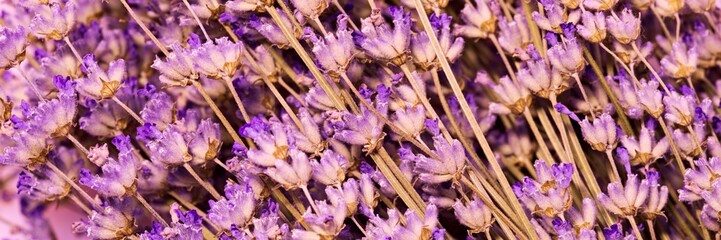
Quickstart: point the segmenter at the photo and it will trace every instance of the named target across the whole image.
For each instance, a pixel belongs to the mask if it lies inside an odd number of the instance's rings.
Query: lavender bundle
[[[441,0],[289,0],[156,0],[148,1],[108,0],[2,0],[0,28],[0,172],[4,201],[19,200],[27,225],[16,219],[0,219],[11,228],[9,239],[62,239],[81,237],[93,239],[450,239],[721,239],[721,116],[721,16],[721,6],[710,0],[529,0],[479,0],[460,2]],[[70,226],[77,236],[59,236],[48,222],[50,205],[87,214]]]

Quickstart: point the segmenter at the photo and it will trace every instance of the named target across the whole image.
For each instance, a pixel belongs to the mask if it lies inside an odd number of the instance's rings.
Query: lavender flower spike
[[[84,96],[99,100],[110,98],[115,96],[116,92],[120,89],[121,83],[126,76],[126,64],[123,59],[119,59],[110,63],[107,71],[104,71],[98,64],[93,54],[88,54],[82,59],[87,73],[87,77],[78,79],[76,87],[78,93]]]
[[[688,78],[696,71],[698,63],[698,54],[695,47],[690,47],[682,41],[676,41],[672,46],[671,52],[667,56],[662,59],[660,63],[664,70],[670,77],[677,78]]]
[[[624,9],[621,13],[619,18],[613,16],[609,16],[605,19],[608,26],[608,31],[613,35],[616,40],[624,44],[628,44],[637,39],[640,33],[641,29],[641,22],[640,18],[633,15],[630,9]]]
[[[107,206],[100,212],[93,211],[88,220],[82,220],[73,224],[74,231],[78,233],[83,233],[88,237],[94,239],[117,239],[127,237],[133,235],[134,220],[132,216],[114,207]]]
[[[618,139],[617,126],[614,119],[609,114],[605,113],[591,123],[588,118],[587,118],[580,122],[581,130],[585,141],[589,143],[594,150],[603,152],[612,150],[616,147]]]
[[[435,35],[439,38],[439,42],[442,50],[449,63],[455,62],[460,56],[463,48],[464,42],[463,38],[459,37],[453,39],[450,30],[451,17],[442,13],[440,16],[433,14],[430,19]],[[431,70],[433,67],[440,68],[440,64],[435,53],[435,52],[431,46],[429,37],[425,32],[421,32],[412,37],[410,49],[414,61],[416,65],[425,70]]]
[[[244,228],[250,222],[255,211],[256,203],[252,189],[249,185],[242,186],[228,182],[225,187],[225,197],[217,201],[213,200],[209,201],[211,209],[208,212],[208,219],[215,224],[226,231],[230,231],[233,227]]]
[[[306,154],[292,147],[288,152],[291,160],[289,163],[284,160],[276,160],[274,167],[267,168],[264,173],[287,189],[305,188],[312,176],[312,169],[308,158]]]
[[[177,42],[169,47],[172,51],[169,55],[167,55],[164,61],[157,57],[156,58],[151,66],[154,69],[160,72],[159,80],[163,83],[172,86],[187,86],[193,81],[198,80],[199,76],[193,65],[193,60],[190,55],[190,51],[181,47]]]
[[[223,38],[215,39],[215,42],[210,41],[195,49],[190,53],[196,70],[200,73],[212,79],[221,80],[232,77],[238,68],[243,47],[243,42],[233,43],[226,37]]]
[[[422,155],[415,156],[415,169],[418,174],[421,181],[428,183],[442,183],[450,180],[457,181],[465,169],[467,158],[462,145],[458,140],[447,141],[446,139],[439,135],[439,136],[434,137],[434,152],[440,159],[432,159]]]
[[[597,198],[601,205],[610,212],[622,217],[632,217],[636,215],[639,209],[643,206],[647,199],[649,194],[649,182],[647,178],[639,182],[637,175],[633,174],[629,174],[626,182],[625,187],[619,182],[610,183],[607,187],[607,194],[603,193],[600,193]]]
[[[458,199],[453,205],[454,213],[459,222],[466,226],[470,228],[469,233],[476,233],[488,231],[490,227],[495,221],[493,218],[492,213],[489,207],[484,204],[478,197],[474,196],[474,200],[466,204],[462,204]]]
[[[58,2],[47,5],[43,5],[38,9],[38,13],[32,20],[29,27],[38,37],[56,40],[61,40],[66,37],[73,27],[75,23],[75,13],[77,7],[74,2],[68,2],[64,7]]]
[[[0,29],[0,69],[7,69],[11,68],[16,65],[17,65],[25,59],[25,50],[29,43],[27,39],[27,34],[24,28],[18,27],[17,29],[5,28]]]
[[[659,182],[660,178],[659,173],[655,171],[650,171],[646,173],[647,175],[647,179],[649,183],[649,189],[648,199],[645,204],[642,211],[642,216],[647,219],[652,220],[659,216],[665,216],[663,210],[668,200],[669,194],[667,186],[660,186]]]
[[[392,29],[387,23],[382,23],[376,27],[373,23],[371,17],[362,20],[362,24],[361,31],[364,35],[357,42],[367,55],[379,61],[386,63],[392,63],[399,66],[405,63],[407,55],[408,48],[410,44],[410,29],[412,24],[409,12],[405,12],[402,7],[391,7],[390,12],[393,18],[393,25]]]
[[[632,136],[622,136],[620,140],[622,144],[628,151],[630,158],[630,164],[635,166],[638,165],[648,165],[664,155],[669,150],[669,143],[666,137],[656,141],[654,131],[644,127],[641,130],[637,139]]]
[[[470,38],[485,38],[489,35],[495,33],[497,28],[497,22],[498,20],[496,14],[498,11],[494,11],[488,3],[488,2],[481,0],[475,0],[475,7],[471,2],[467,2],[461,12],[461,18],[464,25],[460,25],[458,24],[454,25],[454,34]]]
[[[322,184],[329,186],[340,186],[344,181],[346,176],[346,172],[350,166],[348,162],[344,156],[335,152],[331,150],[325,150],[322,155],[319,161],[314,161],[310,162],[310,166],[312,167],[313,171],[313,179]]]
[[[311,38],[313,45],[312,51],[316,58],[317,64],[330,76],[336,78],[345,73],[354,56],[358,53],[353,41],[352,31],[348,30],[347,25],[349,20],[347,15],[339,15],[337,21],[338,26],[335,34],[331,33],[322,38],[317,38],[314,34]]]

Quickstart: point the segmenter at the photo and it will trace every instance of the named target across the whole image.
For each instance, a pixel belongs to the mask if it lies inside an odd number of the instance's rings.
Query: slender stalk
[[[639,229],[634,218],[632,216],[628,216],[627,218],[629,221],[638,240],[639,239],[643,239],[643,238]]]
[[[423,7],[416,8],[424,29],[430,40],[432,46],[441,64],[442,68],[463,112],[467,119],[481,147],[486,158],[488,159],[492,169],[496,175],[500,184],[513,208],[524,229],[525,234],[528,234],[532,240],[538,239],[538,235],[536,234],[519,201],[514,195],[510,185],[497,161],[493,152],[467,102],[464,97],[456,78],[453,73],[449,63],[443,51],[430,23],[429,19]],[[422,6],[421,0],[414,0],[415,6]]]
[[[207,191],[217,200],[221,199],[222,197],[212,186],[200,177],[188,163],[184,163],[183,166],[199,184]]]
[[[184,5],[185,5],[191,14],[193,18],[194,18],[205,37],[206,39],[206,41],[212,41],[205,28],[195,12],[187,0],[183,0]]]
[[[92,214],[92,210],[81,200],[76,196],[72,194],[69,194],[68,197],[69,198],[80,208],[87,214],[89,215]]]
[[[487,240],[491,240],[492,238],[490,233],[490,229],[489,229],[484,232],[484,233],[486,237]]]
[[[690,134],[693,139],[693,141],[698,149],[702,156],[705,156],[705,152],[704,152],[700,142],[693,128],[689,125],[688,127],[687,125],[687,130],[688,130]],[[692,167],[694,166],[693,161],[691,165]]]
[[[424,216],[425,209],[421,209],[414,201],[409,194],[400,183],[391,171],[389,167],[383,159],[379,155],[374,153],[370,155],[372,160],[376,163],[376,165],[383,175],[384,175],[403,202],[411,209],[423,219]]]
[[[137,114],[128,106],[115,96],[114,97],[113,95],[112,100],[122,108],[141,125],[144,125],[145,122],[141,119],[141,117]]]
[[[508,218],[497,208],[495,206],[484,194],[482,194],[480,189],[474,187],[468,178],[463,175],[460,180],[464,184],[470,188],[490,209],[495,218],[499,220],[499,224],[505,225],[511,229],[515,234],[510,233],[506,232],[507,235],[520,237],[522,239],[526,239],[524,232],[515,225],[515,223]]]
[[[365,237],[368,237],[368,235],[365,230],[362,226],[358,221],[355,216],[351,216],[351,219],[359,230],[360,230]]]
[[[169,225],[160,215],[157,211],[155,211],[152,207],[142,195],[136,192],[135,196],[138,201],[150,212],[152,216],[166,227],[169,227]]]
[[[523,113],[524,116],[534,136],[534,137],[537,141],[541,150],[542,156],[545,160],[552,160],[552,156],[548,147],[540,132],[538,127],[533,118],[528,108],[526,108]]]
[[[670,92],[666,85],[664,84],[662,79],[659,75],[654,69],[641,52],[635,42],[632,42],[631,45],[634,50],[639,58],[649,70],[652,74],[655,79],[659,82],[664,91],[668,93]]]
[[[584,54],[586,60],[591,66],[593,70],[600,82],[604,90],[609,97],[615,109],[617,109],[616,113],[619,117],[620,121],[620,125],[624,133],[628,135],[633,135],[634,133],[633,129],[619,102],[613,91],[611,89],[607,81],[600,68],[588,50],[589,49],[583,48]],[[633,78],[636,79],[635,75]]]
[[[505,66],[508,73],[508,74],[514,82],[514,83],[518,83],[515,73],[505,53],[501,47],[495,35],[496,34],[490,34],[489,37],[494,46],[501,57],[502,61]]]
[[[54,164],[50,161],[46,161],[46,166],[47,166],[69,184],[71,185],[71,187],[87,201],[91,203],[92,207],[97,211],[103,211],[103,209],[97,201],[93,198],[78,185],[71,179],[61,170]]]
[[[145,33],[154,43],[166,56],[170,54],[169,53],[166,47],[160,43],[160,42],[155,36],[139,18],[132,8],[129,5],[126,0],[119,0],[126,9],[131,16],[141,28]]]
[[[402,71],[408,80],[412,88],[423,105],[425,107],[428,114],[432,119],[440,119],[437,113],[433,107],[430,103],[425,93],[427,89],[421,89],[422,87],[418,85],[418,82],[414,75],[411,73],[409,68],[405,64],[400,66]],[[447,140],[451,140],[452,138],[446,128],[442,121],[438,121],[439,126],[444,136]]]
[[[607,158],[612,168],[613,174],[615,174],[611,177],[613,177],[611,180],[612,182],[621,181],[621,178],[618,171],[615,161],[612,156],[612,150],[609,150],[605,151]]]
[[[676,33],[676,40],[677,42],[680,38],[680,32],[682,20],[681,19],[678,12],[675,14],[676,26],[676,30],[675,35]]]
[[[195,87],[209,105],[215,114],[221,122],[234,141],[239,143],[244,146],[246,145],[241,141],[239,136],[235,130],[225,117],[218,107],[210,97],[204,89],[204,87],[198,81],[193,81],[192,83]]]
[[[229,77],[225,77],[223,80],[231,93],[231,94],[234,99],[236,104],[240,111],[244,121],[248,124],[250,122],[250,118],[243,103],[238,94],[234,86],[233,85],[232,81]]]
[[[647,225],[650,232],[651,238],[652,240],[656,240],[656,234],[654,228],[653,221],[651,220],[647,220]]]
[[[585,102],[589,105],[590,110],[589,111],[593,119],[594,118],[595,120],[595,115],[594,111],[593,106],[589,100],[584,87],[583,86],[581,81],[578,75],[578,73],[574,73],[572,76],[575,80],[583,97]]]
[[[659,23],[663,32],[664,35],[667,39],[672,40],[673,38],[668,28],[662,18],[658,13],[655,8],[655,7],[652,6],[651,9],[656,19]]]
[[[30,87],[31,89],[38,98],[40,100],[43,102],[45,102],[47,101],[40,91],[37,87],[37,85],[35,84],[29,79],[20,65],[19,65],[14,69],[17,69],[20,74],[26,81]]]
[[[346,110],[346,107],[342,103],[330,85],[315,64],[308,54],[291,32],[283,22],[278,12],[274,7],[270,6],[266,6],[265,10],[266,9],[271,16],[273,20],[279,27],[291,44],[291,45],[301,58],[305,64],[307,66],[322,88],[334,103],[337,109],[342,110]],[[291,22],[295,23],[295,21],[290,14],[288,18],[291,18]]]
[[[307,187],[308,186],[302,185],[304,186],[300,186],[300,187],[308,201],[313,210],[316,214],[320,214],[320,212],[319,212],[315,202],[312,197]]]
[[[675,142],[663,117],[658,117],[657,119],[661,125],[661,127],[670,144],[675,158],[681,174],[685,174],[685,168],[677,146]]]
[[[68,37],[64,37],[63,39],[68,46],[71,50],[73,54],[78,60],[81,65],[85,65],[83,64],[83,60],[81,56]]]

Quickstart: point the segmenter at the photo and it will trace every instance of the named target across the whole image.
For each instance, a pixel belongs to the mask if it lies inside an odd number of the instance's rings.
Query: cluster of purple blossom
[[[0,0],[0,188],[9,200],[17,199],[28,224],[16,224],[16,219],[0,219],[11,227],[8,239],[62,239],[47,222],[46,206],[59,205],[88,215],[71,225],[77,235],[95,239],[528,239],[532,240],[653,239],[721,239],[721,79],[721,57],[721,5],[712,0],[483,0],[452,2],[445,0],[298,0],[284,1],[248,0]]]

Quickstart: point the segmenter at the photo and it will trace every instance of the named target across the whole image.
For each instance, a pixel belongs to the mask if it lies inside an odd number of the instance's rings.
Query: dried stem
[[[131,16],[141,28],[145,33],[148,37],[150,37],[153,42],[166,56],[170,54],[169,53],[166,47],[160,43],[160,42],[141,20],[139,18],[134,11],[128,4],[126,0],[119,0],[126,9]]]
[[[81,200],[76,196],[72,194],[68,194],[67,196],[80,208],[87,214],[89,215],[92,214],[92,210]]]
[[[46,161],[45,164],[53,171],[65,181],[69,184],[71,185],[71,187],[87,201],[90,203],[93,208],[97,211],[102,212],[104,208],[100,206],[100,204],[85,191],[71,179],[61,170],[53,163],[49,161]]]
[[[520,221],[524,229],[525,234],[528,234],[531,239],[535,240],[539,238],[535,232],[518,199],[514,197],[511,187],[493,153],[479,125],[464,96],[441,47],[427,15],[423,7],[417,7],[416,9],[424,29],[430,40],[432,46],[450,85],[454,93],[465,116],[470,124],[473,131],[482,149],[485,156],[489,161],[491,167],[514,210],[516,216]],[[421,0],[414,0],[416,6],[422,6]]]
[[[615,161],[612,155],[612,150],[609,150],[605,151],[607,158],[612,168],[613,174],[611,181],[612,182],[620,182],[621,180]]]
[[[153,208],[141,194],[136,192],[135,196],[136,198],[151,214],[157,220],[165,227],[169,227],[169,225],[162,217],[158,212],[153,209]]]
[[[234,86],[230,77],[224,77],[223,81],[227,84],[226,85],[231,93],[231,94],[234,99],[236,104],[240,111],[244,121],[248,124],[250,122],[250,118],[243,103],[238,94]]]
[[[633,135],[634,133],[630,123],[623,109],[614,93],[611,89],[607,81],[600,68],[592,56],[588,49],[584,48],[583,50],[586,61],[589,63],[600,82],[604,90],[609,97],[615,109],[617,109],[616,113],[619,117],[620,121],[620,125],[624,133],[628,135]],[[636,77],[634,76],[631,78],[636,79]],[[630,71],[629,74],[633,74]]]
[[[225,117],[218,107],[210,97],[204,89],[204,87],[198,81],[193,81],[192,83],[195,87],[209,105],[215,114],[221,122],[234,141],[239,143],[244,146],[246,145],[241,141],[239,136],[235,130]]]
[[[212,41],[205,28],[195,12],[187,0],[183,0],[184,5],[185,5],[198,25],[204,35],[206,39],[206,41]]]
[[[322,74],[308,54],[291,32],[283,22],[278,12],[273,6],[268,6],[265,8],[271,16],[273,20],[283,33],[291,44],[291,45],[301,58],[305,64],[307,66],[322,88],[334,103],[337,109],[342,110],[346,110],[346,107],[342,103],[326,79]],[[292,14],[288,16],[291,18],[291,22],[296,23],[295,19],[292,18]]]
[[[113,95],[112,100],[122,108],[137,121],[140,125],[144,125],[145,123],[138,114],[135,113],[132,109],[119,99],[115,96],[114,97]]]
[[[677,146],[673,137],[669,130],[669,129],[663,117],[658,117],[657,119],[661,125],[661,127],[670,144],[675,158],[680,171],[682,175],[686,172],[685,168]]]
[[[223,197],[214,189],[214,187],[201,178],[188,163],[184,163],[183,166],[199,184],[207,191],[217,200],[219,200]]]
[[[639,229],[633,216],[628,216],[627,219],[629,220],[630,224],[632,227],[637,239],[643,239],[643,238]]]
[[[313,210],[316,214],[320,214],[320,213],[317,206],[310,193],[306,185],[302,185],[304,186],[300,186],[300,187],[308,201]]]
[[[670,93],[670,92],[666,85],[664,84],[662,79],[647,60],[646,58],[639,49],[636,43],[632,41],[631,45],[634,50],[639,58],[649,70],[651,72],[653,76],[659,83],[664,90],[665,92]]]

